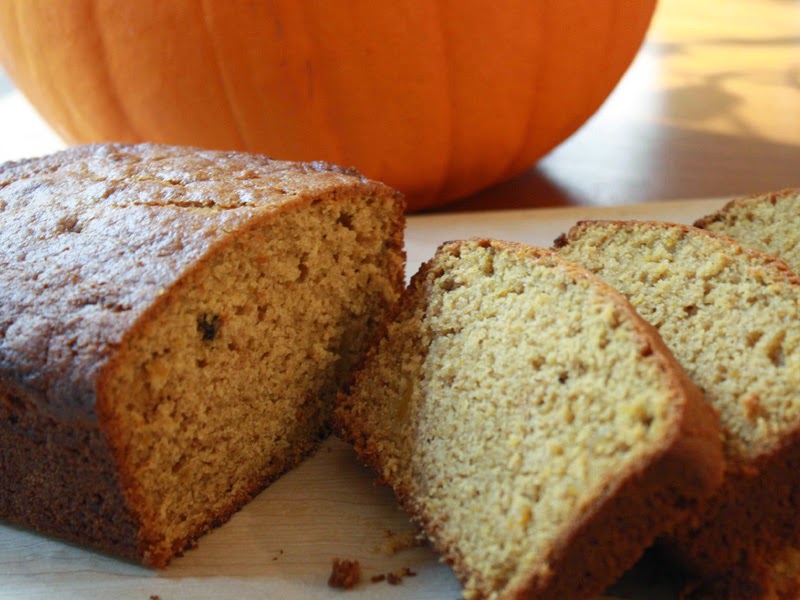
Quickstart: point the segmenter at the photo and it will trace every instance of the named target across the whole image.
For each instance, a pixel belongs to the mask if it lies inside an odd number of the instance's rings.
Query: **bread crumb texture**
[[[525,592],[536,596],[550,581],[555,557],[579,525],[598,513],[626,477],[646,469],[675,435],[685,402],[679,381],[663,352],[654,350],[652,331],[638,319],[623,299],[585,271],[542,250],[498,242],[476,241],[446,245],[415,277],[385,338],[372,352],[349,396],[341,396],[335,420],[363,459],[377,470],[424,525],[426,535],[453,565],[464,586],[465,598],[509,598]],[[591,554],[609,553],[607,565],[614,565],[614,547],[604,547],[599,537]],[[643,528],[660,526],[640,515]],[[586,572],[574,579],[611,576]],[[582,589],[573,580],[566,589]]]
[[[800,426],[800,401],[796,393],[800,386],[800,290],[797,278],[776,258],[747,251],[728,238],[709,235],[692,228],[653,223],[606,223],[581,224],[572,230],[559,253],[593,271],[626,296],[641,315],[654,326],[693,379],[705,392],[706,398],[720,413],[728,459],[738,462],[750,461],[775,450],[785,434]]]
[[[715,496],[691,518],[678,525],[663,542],[672,555],[699,577],[698,593],[709,598],[780,598],[773,590],[788,589],[792,580],[780,566],[796,564],[785,559],[798,544],[796,508],[800,490],[800,405],[797,394],[800,382],[800,281],[785,263],[774,256],[744,248],[731,238],[684,226],[659,223],[598,222],[579,224],[561,241],[561,254],[583,264],[628,296],[639,312],[653,324],[720,415],[727,462],[726,481]]]
[[[4,397],[5,427],[2,516],[52,533],[136,557],[153,566],[163,566],[206,530],[223,522],[257,492],[312,450],[326,433],[334,395],[360,352],[373,325],[380,321],[402,286],[402,201],[389,189],[329,166],[285,163],[250,155],[144,145],[83,147],[48,158],[7,166],[1,181],[2,336],[0,343],[3,383],[17,391]],[[36,435],[46,441],[23,451],[14,448],[14,440]],[[87,454],[85,435],[101,450]],[[112,512],[126,512],[126,529]]]
[[[776,599],[792,599],[800,597],[800,540],[795,533],[785,534],[796,531],[796,500],[781,502],[783,509],[777,512],[773,505],[783,497],[789,497],[797,475],[798,449],[791,450],[791,442],[787,442],[785,465],[773,468],[773,480],[769,481],[762,475],[753,487],[765,488],[770,498],[767,502],[760,502],[759,493],[751,490],[748,499],[755,515],[765,515],[769,521],[788,524],[784,533],[772,539],[767,547],[757,547],[751,535],[741,535],[739,531],[730,531],[731,538],[745,538],[747,546],[743,552],[745,565],[724,569],[724,575],[711,581],[712,592],[704,597],[725,599],[733,597],[745,597],[744,588],[753,598]],[[784,260],[796,274],[800,269],[800,247],[798,233],[800,218],[800,190],[790,189],[780,192],[754,196],[731,201],[722,209],[697,221],[696,226],[714,232],[730,236],[745,246],[773,254]],[[747,399],[751,415],[757,415],[761,410],[760,397],[754,394]],[[709,546],[717,540],[708,540],[705,545]],[[746,520],[749,515],[745,515],[738,520]],[[708,582],[702,582],[705,588],[709,587]],[[768,528],[760,526],[762,532]]]
[[[745,246],[779,256],[783,260],[796,272],[800,272],[800,238],[797,227],[800,222],[800,190],[788,190],[780,193],[756,196],[733,201],[721,210],[699,221],[696,226],[732,237]]]

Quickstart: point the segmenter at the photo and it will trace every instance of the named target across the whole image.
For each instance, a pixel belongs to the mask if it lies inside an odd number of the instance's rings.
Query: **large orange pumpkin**
[[[336,0],[4,0],[0,5],[0,60],[11,78],[67,142],[115,141],[149,141],[255,151],[286,159],[328,161],[358,168],[369,176],[389,183],[409,194],[411,210],[429,207],[466,195],[521,172],[577,129],[599,106],[612,89],[641,45],[656,0]]]

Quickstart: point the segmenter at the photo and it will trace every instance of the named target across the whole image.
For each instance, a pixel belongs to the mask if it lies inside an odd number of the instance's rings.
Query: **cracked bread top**
[[[39,409],[55,416],[83,420],[94,420],[95,380],[103,365],[124,336],[157,300],[164,301],[169,287],[230,238],[232,232],[264,222],[284,211],[297,209],[321,199],[358,195],[390,198],[399,203],[399,194],[384,185],[367,180],[357,173],[322,163],[292,163],[244,153],[211,151],[148,144],[136,145],[105,144],[72,148],[46,157],[13,162],[0,166],[0,389],[35,401]]]

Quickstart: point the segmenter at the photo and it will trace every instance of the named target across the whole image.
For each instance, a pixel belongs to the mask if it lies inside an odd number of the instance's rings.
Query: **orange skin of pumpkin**
[[[501,0],[489,4],[470,0],[343,1],[251,0],[202,1],[198,0],[4,0],[0,5],[0,61],[8,74],[49,123],[70,143],[105,141],[146,141],[252,151],[291,160],[324,160],[356,168],[407,193],[410,211],[434,207],[517,175],[571,134],[602,104],[630,63],[644,38],[656,0]]]

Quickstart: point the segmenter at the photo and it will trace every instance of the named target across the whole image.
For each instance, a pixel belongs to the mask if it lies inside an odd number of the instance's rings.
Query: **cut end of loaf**
[[[354,443],[358,453],[396,492],[465,585],[465,598],[510,598],[532,593],[542,597],[578,597],[599,592],[637,558],[642,549],[680,513],[677,506],[712,492],[722,474],[714,416],[703,410],[697,435],[711,451],[707,457],[672,455],[689,415],[688,404],[701,401],[655,335],[620,296],[586,272],[544,250],[485,240],[447,244],[415,277],[382,341],[373,349],[347,397],[341,395],[334,422],[342,435]],[[650,475],[671,460],[675,462],[651,481]]]
[[[228,242],[216,248],[159,299],[130,332],[102,376],[98,391],[98,409],[119,467],[127,501],[142,525],[139,546],[145,564],[161,567],[209,528],[222,523],[262,488],[311,452],[325,435],[334,394],[361,350],[366,336],[396,296],[402,277],[401,215],[396,204],[372,197],[341,198],[321,201],[254,222]]]
[[[599,222],[581,224],[569,232],[561,249],[563,255],[581,262],[627,296],[640,313],[656,327],[695,382],[704,388],[708,400],[720,413],[726,459],[726,481],[718,492],[694,517],[679,524],[663,542],[671,555],[701,579],[703,598],[777,598],[776,591],[792,580],[778,571],[788,550],[798,544],[796,522],[797,466],[800,462],[800,404],[796,395],[800,382],[800,279],[777,257],[742,247],[732,238],[681,225],[633,222]],[[750,243],[767,235],[777,242],[790,236],[791,225],[777,223],[781,218],[796,224],[791,209],[769,217],[761,209],[782,202],[780,195],[762,200],[735,202],[719,215],[706,221],[719,223],[730,218],[738,224],[726,233],[747,229]]]
[[[745,250],[733,240],[681,225],[631,222],[589,222],[574,227],[564,239],[559,254],[588,268],[625,295],[639,312],[657,330],[694,381],[704,390],[708,401],[720,412],[728,458],[735,461],[752,461],[777,450],[785,433],[800,428],[800,403],[795,392],[800,386],[800,290],[796,276],[774,257]]]

